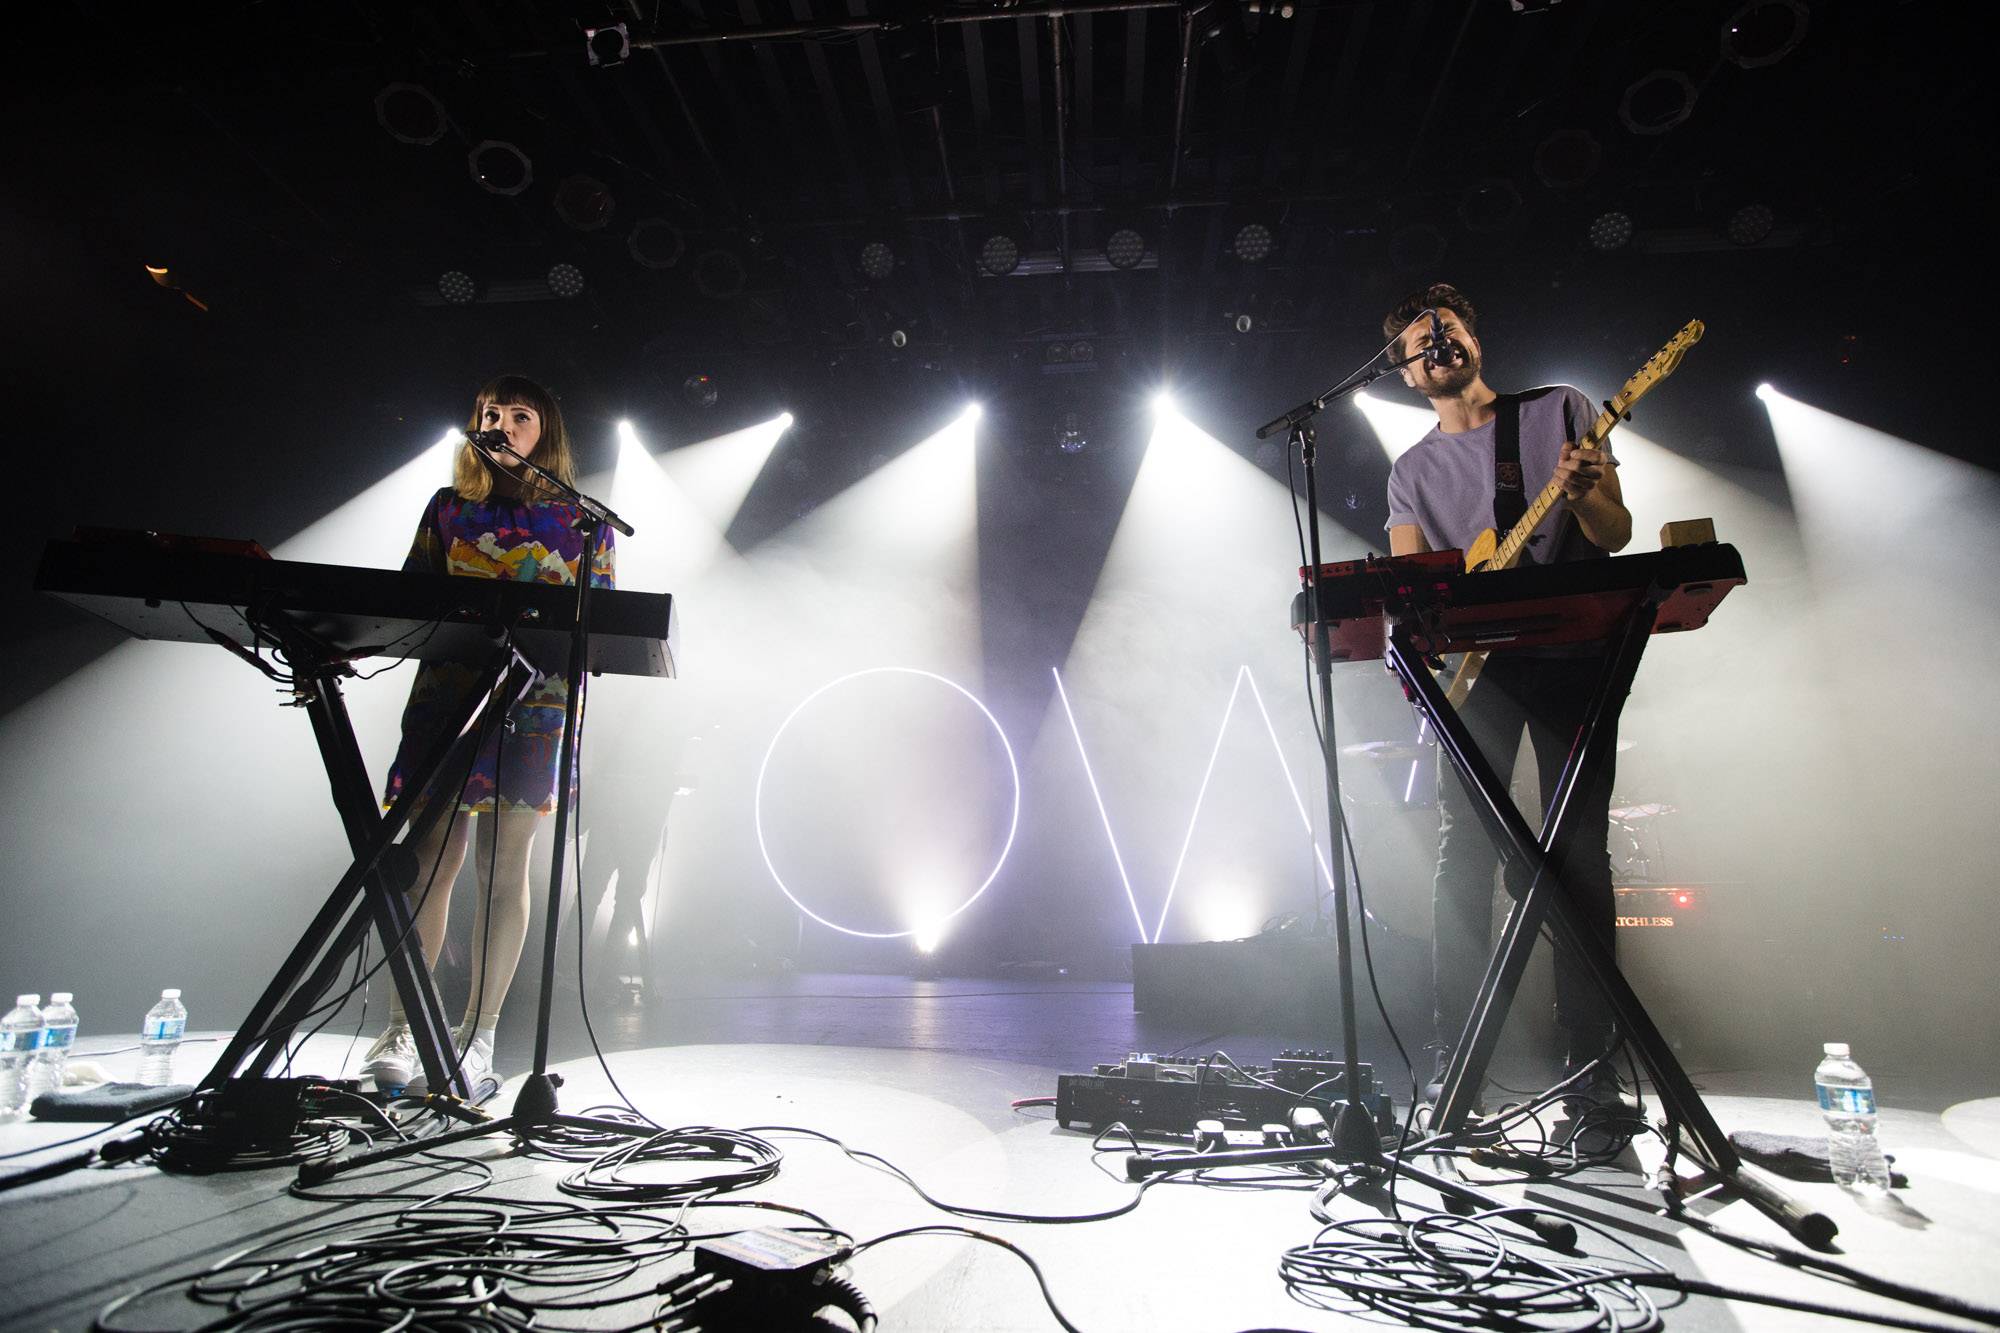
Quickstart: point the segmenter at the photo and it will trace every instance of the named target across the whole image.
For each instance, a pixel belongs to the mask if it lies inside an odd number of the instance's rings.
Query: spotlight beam
[[[1235,680],[1199,787],[1182,846],[1171,877],[1151,942],[1158,943],[1180,878],[1210,780],[1241,688],[1242,676],[1248,672],[1246,667],[1241,667]]]
[[[1117,845],[1110,819],[1092,769],[1058,668],[1052,668],[1059,697],[1078,749],[1086,777],[1103,824],[1118,873],[1133,914],[1141,942],[1150,942],[1130,880]]]
[[[1329,887],[1333,887],[1334,879],[1323,847],[1314,834],[1310,818],[1298,786],[1287,762],[1270,716],[1253,677],[1247,665],[1241,670],[1250,687],[1252,697],[1262,718],[1304,830],[1313,846],[1316,862]]]
[[[1059,670],[1052,668],[1061,701],[1129,903],[1143,943],[1156,943],[1160,940],[1205,799],[1206,792],[1241,688],[1247,683],[1304,830],[1312,844],[1316,865],[1330,888],[1334,881],[1324,845],[1316,837],[1300,790],[1276,734],[1275,726],[1248,664],[1239,667],[1197,795],[1156,928],[1148,933],[1103,800]]]
[[[941,933],[945,924],[972,906],[996,880],[1016,838],[1021,804],[1021,782],[1017,761],[1011,744],[999,722],[981,700],[958,683],[936,673],[913,667],[877,667],[851,672],[826,683],[801,700],[782,721],[772,737],[759,766],[753,798],[753,829],[767,870],[786,898],[801,912],[821,924],[842,933],[863,938],[908,938],[927,928]],[[1013,793],[1009,824],[1004,843],[990,871],[974,891],[955,908],[926,922],[924,926],[890,932],[874,932],[845,927],[811,910],[785,882],[772,857],[764,831],[764,789],[770,763],[786,730],[815,699],[849,680],[880,674],[915,675],[939,682],[966,698],[979,710],[1000,741],[1008,763]]]

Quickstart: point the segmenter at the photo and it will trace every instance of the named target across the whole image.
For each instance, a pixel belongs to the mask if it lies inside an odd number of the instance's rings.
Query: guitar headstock
[[[1677,369],[1687,349],[1700,340],[1706,330],[1701,320],[1690,320],[1647,364],[1646,370],[1655,372],[1657,378],[1664,378]]]
[[[1699,319],[1690,321],[1625,384],[1615,401],[1621,413],[1632,405],[1658,382],[1670,375],[1677,369],[1688,348],[1700,340],[1706,330],[1704,324]]]

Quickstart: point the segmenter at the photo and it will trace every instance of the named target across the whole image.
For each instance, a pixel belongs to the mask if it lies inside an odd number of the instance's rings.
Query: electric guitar
[[[1677,369],[1688,348],[1701,339],[1705,329],[1701,320],[1691,320],[1627,382],[1576,444],[1581,449],[1597,450],[1620,420],[1629,420],[1631,406]],[[1467,572],[1506,569],[1517,564],[1534,532],[1563,493],[1558,481],[1552,478],[1503,540],[1496,539],[1496,530],[1486,529],[1477,536],[1465,553]],[[1483,651],[1464,654],[1446,696],[1454,706],[1461,705],[1480,674],[1486,655]]]

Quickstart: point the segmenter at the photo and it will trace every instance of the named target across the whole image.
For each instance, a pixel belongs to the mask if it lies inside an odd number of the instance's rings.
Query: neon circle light
[[[772,859],[765,835],[762,812],[765,781],[771,759],[786,730],[813,701],[844,683],[867,676],[887,674],[915,675],[942,683],[971,702],[985,718],[1000,741],[1007,758],[1013,789],[1012,805],[1006,837],[994,865],[971,895],[958,907],[924,926],[934,929],[965,911],[990,887],[1004,865],[1016,835],[1021,803],[1021,784],[1015,755],[1002,727],[984,703],[958,683],[930,671],[907,667],[876,667],[853,672],[830,681],[801,700],[778,727],[761,761],[755,787],[754,824],[760,853],[774,882],[798,910],[822,925],[852,936],[883,939],[906,938],[918,934],[918,927],[896,932],[873,932],[845,927],[811,910],[785,882]]]

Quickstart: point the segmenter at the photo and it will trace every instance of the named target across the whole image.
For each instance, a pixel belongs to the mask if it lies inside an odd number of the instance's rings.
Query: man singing
[[[1554,478],[1563,494],[1529,540],[1521,561],[1543,563],[1604,557],[1629,543],[1632,525],[1610,451],[1579,449],[1574,442],[1597,416],[1588,399],[1574,387],[1554,386],[1501,395],[1485,384],[1475,308],[1455,287],[1437,283],[1403,301],[1382,324],[1399,360],[1432,349],[1400,371],[1405,382],[1429,399],[1438,424],[1394,463],[1388,487],[1390,549],[1395,555],[1467,547],[1489,527],[1504,538],[1532,499]],[[1498,849],[1479,821],[1471,795],[1450,765],[1440,763],[1440,834],[1433,900],[1436,1073],[1426,1095],[1435,1101],[1452,1051],[1462,1035],[1488,959]],[[1490,657],[1461,712],[1474,741],[1499,774],[1510,775],[1524,726],[1531,742],[1544,801],[1553,791],[1601,666],[1597,647],[1521,649]],[[1584,917],[1609,949],[1613,941],[1614,904],[1606,839],[1613,767],[1609,754],[1591,789],[1578,792],[1567,820],[1574,848],[1563,879]],[[1560,943],[1555,957],[1556,1017],[1567,1044],[1568,1073],[1609,1052],[1614,1040],[1613,1021],[1580,962]],[[1617,1099],[1616,1076],[1608,1059],[1580,1092],[1588,1100],[1611,1103]]]

